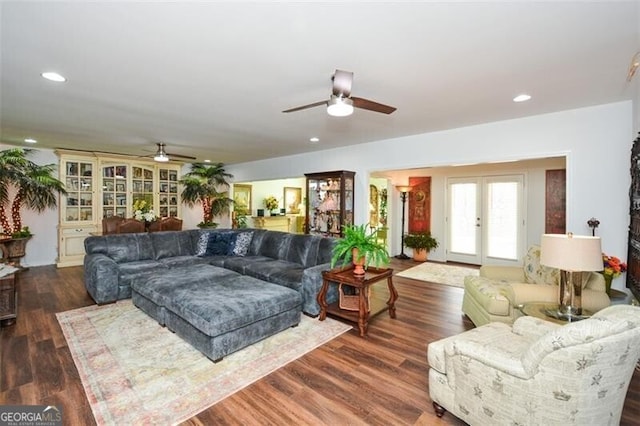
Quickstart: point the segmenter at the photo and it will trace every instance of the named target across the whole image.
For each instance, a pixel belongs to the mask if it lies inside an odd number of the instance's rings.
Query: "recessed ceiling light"
[[[319,142],[320,139],[317,137],[312,137],[308,140],[310,140],[310,142],[314,143]]]
[[[208,159],[205,159],[204,161],[205,163],[209,163],[212,161]]]
[[[66,82],[66,78],[63,76],[55,72],[44,72],[40,75],[44,78],[51,81],[58,82]]]
[[[25,141],[23,142],[33,144],[37,143],[37,140],[36,140],[32,138],[27,138],[23,140]]]
[[[516,102],[523,102],[527,101],[531,99],[531,96],[527,94],[521,94],[513,98],[513,101]]]

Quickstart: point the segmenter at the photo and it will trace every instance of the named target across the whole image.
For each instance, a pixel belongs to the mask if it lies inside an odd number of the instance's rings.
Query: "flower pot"
[[[365,261],[365,256],[360,259],[356,261],[358,257],[359,251],[355,247],[352,251],[352,255],[354,267],[354,271],[353,274],[356,275],[364,275],[365,273],[364,267]]]
[[[427,260],[429,252],[425,249],[413,249],[413,260],[421,262],[425,262]]]

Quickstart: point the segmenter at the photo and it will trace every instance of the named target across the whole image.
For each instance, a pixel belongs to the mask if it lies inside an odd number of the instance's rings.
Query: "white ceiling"
[[[1,3],[0,143],[21,144],[25,137],[37,138],[39,147],[55,147],[145,155],[154,152],[156,142],[166,142],[167,151],[229,164],[391,138],[629,99],[633,91],[626,79],[630,59],[639,48],[640,5],[638,1],[568,2],[396,2],[392,3],[154,2],[5,2]],[[355,72],[352,94],[399,108],[391,116],[357,109],[349,118],[328,117],[323,106],[285,115],[280,111],[329,98],[331,87],[330,77],[336,68]],[[68,78],[67,83],[53,83],[40,78],[40,72],[55,70]],[[510,100],[523,91],[534,96],[530,102],[516,104]],[[321,138],[318,144],[308,142],[313,135]]]

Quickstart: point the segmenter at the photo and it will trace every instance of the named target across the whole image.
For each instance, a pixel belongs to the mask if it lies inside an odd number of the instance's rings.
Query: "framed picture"
[[[250,215],[251,209],[251,205],[252,185],[234,184],[233,189],[234,210],[237,212],[242,212],[243,210],[245,215]]]
[[[300,210],[299,206],[301,202],[302,198],[302,192],[301,188],[291,187],[284,187],[284,195],[283,197],[287,215],[288,214],[299,214]]]

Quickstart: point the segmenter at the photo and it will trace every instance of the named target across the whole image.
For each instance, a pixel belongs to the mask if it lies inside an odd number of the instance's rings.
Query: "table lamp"
[[[601,271],[603,267],[601,244],[600,237],[580,236],[569,234],[543,234],[541,240],[540,264],[546,266],[560,269],[559,298],[558,316],[563,319],[569,319],[582,315],[581,293],[582,289],[582,271]]]

